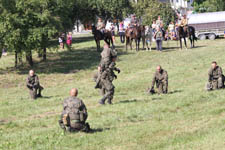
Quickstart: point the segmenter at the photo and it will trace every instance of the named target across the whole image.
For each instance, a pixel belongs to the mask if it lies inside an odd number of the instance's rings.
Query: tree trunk
[[[45,47],[43,50],[43,61],[46,61],[47,56],[46,49]]]
[[[31,50],[30,50],[26,52],[26,60],[32,68],[33,65],[32,54]]]
[[[17,51],[15,51],[15,66],[16,68],[18,64],[18,60],[17,57],[18,59]]]
[[[77,19],[77,25],[76,23],[77,27],[77,32],[79,32],[79,21]]]
[[[38,56],[40,59],[43,55],[44,54],[40,51],[42,50],[38,50]]]
[[[23,64],[22,59],[22,52],[21,51],[17,54],[18,56],[19,64],[22,65]]]

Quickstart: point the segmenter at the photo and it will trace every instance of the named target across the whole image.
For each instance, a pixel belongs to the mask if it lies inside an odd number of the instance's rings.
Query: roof
[[[222,12],[214,12],[206,13],[192,14],[188,15],[188,23],[191,24],[197,24],[206,23],[221,22],[225,22],[225,11],[220,11]]]
[[[161,2],[169,2],[169,0],[158,0]]]

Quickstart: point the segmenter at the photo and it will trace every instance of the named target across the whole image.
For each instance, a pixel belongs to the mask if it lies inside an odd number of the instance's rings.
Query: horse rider
[[[138,25],[138,21],[135,15],[132,15],[131,20],[131,28],[136,27]]]
[[[100,17],[98,20],[97,26],[97,30],[98,30],[102,33],[102,37],[104,37],[105,25]]]
[[[188,26],[188,21],[187,16],[188,15],[184,14],[179,25],[179,26],[183,28],[186,33]]]

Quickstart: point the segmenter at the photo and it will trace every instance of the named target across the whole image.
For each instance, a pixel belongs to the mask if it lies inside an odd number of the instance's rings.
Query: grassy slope
[[[7,150],[32,149],[39,150],[70,150],[74,149],[95,150],[132,150],[169,149],[173,150],[190,149],[209,149],[224,149],[225,129],[224,125],[225,121],[224,90],[209,92],[205,92],[204,87],[207,80],[207,72],[211,61],[216,60],[221,67],[225,68],[224,41],[223,39],[212,41],[198,41],[197,48],[186,51],[180,51],[177,49],[169,49],[165,52],[159,53],[155,51],[149,52],[142,51],[136,54],[134,51],[125,53],[121,44],[119,48],[119,59],[117,66],[123,71],[118,76],[118,80],[113,82],[116,87],[116,91],[114,101],[114,105],[99,106],[96,102],[100,99],[99,92],[93,88],[94,84],[92,77],[99,61],[99,53],[96,52],[94,42],[86,37],[83,41],[81,37],[73,46],[72,51],[61,51],[57,54],[53,52],[49,53],[48,63],[41,63],[35,66],[41,82],[45,89],[43,93],[45,97],[36,101],[31,101],[28,94],[25,84],[28,68],[22,68],[18,71],[12,70],[13,62],[13,56],[11,55],[0,59],[0,149]],[[58,124],[59,115],[62,109],[62,102],[64,98],[68,96],[68,91],[73,87],[79,88],[79,96],[86,103],[89,113],[88,123],[97,131],[92,134],[87,134],[81,133],[64,135]],[[150,85],[152,76],[156,65],[160,64],[169,72],[169,88],[170,94],[166,95],[156,95],[150,96],[145,93],[146,88]],[[171,42],[169,47],[176,47],[177,42]],[[169,46],[165,42],[164,46]]]

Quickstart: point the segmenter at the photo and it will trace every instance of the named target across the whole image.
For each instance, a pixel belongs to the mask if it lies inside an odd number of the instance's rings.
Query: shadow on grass
[[[168,94],[169,94],[181,93],[183,91],[181,90],[176,90],[168,92]]]
[[[138,101],[135,99],[133,100],[128,100],[120,101],[116,104],[127,103],[133,103]]]
[[[94,134],[92,133],[102,132],[108,130],[110,130],[110,128],[103,128],[105,129],[101,128],[93,129],[95,128],[91,129],[92,130],[87,133],[90,134]]]
[[[39,74],[41,73],[43,74],[62,73],[66,74],[79,72],[80,70],[84,70],[89,69],[96,66],[96,69],[100,61],[100,53],[96,51],[96,49],[92,47],[91,48],[73,49],[69,51],[63,51],[56,53],[55,54],[51,53],[46,56],[48,56],[47,61],[43,61],[39,62],[34,60],[34,65],[32,68],[26,65],[20,66],[19,65],[18,69],[11,67],[4,69],[0,69],[0,74],[2,74],[15,71],[19,74],[27,74],[29,69],[34,69],[38,75]],[[119,52],[118,55],[127,55],[130,53],[123,52]]]

